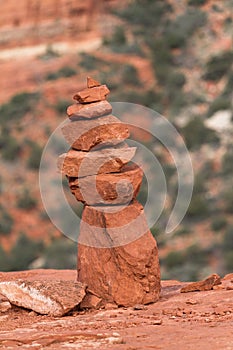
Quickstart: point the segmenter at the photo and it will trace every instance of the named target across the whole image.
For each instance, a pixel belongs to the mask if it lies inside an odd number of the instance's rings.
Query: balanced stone
[[[87,284],[86,295],[79,306],[96,308],[108,304],[122,306],[133,306],[137,304],[145,304],[158,301],[160,293],[160,271],[157,244],[149,229],[143,207],[136,199],[143,177],[143,173],[140,167],[135,164],[129,165],[136,152],[136,148],[127,146],[125,139],[129,137],[128,126],[120,122],[116,117],[111,115],[112,107],[106,100],[109,91],[106,85],[101,85],[97,80],[87,77],[87,88],[77,93],[73,98],[78,102],[67,108],[67,114],[71,121],[63,127],[62,132],[72,149],[58,158],[58,169],[68,177],[70,189],[77,200],[84,203],[84,209],[82,215],[78,240],[78,250],[77,281]]]
[[[76,100],[81,103],[90,103],[105,100],[110,91],[109,90],[106,85],[100,85],[102,86],[98,86],[90,88],[85,89],[77,93],[73,96],[73,99]]]
[[[95,176],[89,176],[81,178],[73,178],[69,177],[69,184],[71,191],[74,195],[77,200],[89,205],[103,204],[107,205],[112,204],[121,204],[128,203],[137,196],[142,180],[143,172],[139,166],[135,165],[126,165],[120,170],[122,171],[118,173],[104,174],[99,174]]]
[[[90,77],[87,77],[87,87],[90,88],[94,87],[101,86],[101,83],[94,79]]]
[[[123,208],[119,207],[118,211],[111,212],[113,207],[106,207],[106,211],[101,211],[96,207],[85,206],[83,213],[80,229],[80,234],[78,248],[78,281],[87,283],[87,292],[89,290],[97,296],[101,297],[106,302],[115,303],[122,306],[132,306],[136,304],[145,304],[158,301],[160,292],[160,270],[158,256],[158,252],[156,242],[148,228],[142,206],[136,200],[133,203]]]
[[[117,118],[114,116],[110,115],[105,117],[94,119],[88,120],[79,120],[70,122],[63,127],[62,128],[62,132],[67,142],[71,145],[73,149],[79,150],[88,151],[93,147],[99,144],[103,146],[110,145],[115,145],[120,143],[129,137],[129,132],[127,126],[124,124]]]
[[[77,151],[72,149],[65,153],[59,156],[57,164],[59,170],[64,174],[70,177],[80,177],[98,174],[102,173],[106,173],[119,172],[123,166],[129,162],[134,156],[136,151],[136,147],[125,147],[121,148],[117,147],[115,148],[107,148],[96,151],[85,152],[81,151]]]
[[[104,115],[110,114],[112,111],[112,107],[108,101],[104,100],[102,101],[96,102],[89,104],[85,104],[77,103],[72,105],[67,108],[67,113],[70,119],[72,120],[86,118],[88,119],[93,118],[100,117]]]

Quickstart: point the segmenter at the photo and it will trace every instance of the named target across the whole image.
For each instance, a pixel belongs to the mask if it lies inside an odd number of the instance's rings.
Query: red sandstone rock
[[[72,149],[66,153],[59,156],[57,164],[58,168],[64,174],[70,177],[81,177],[103,173],[119,172],[123,166],[129,162],[133,157],[135,155],[136,149],[135,147],[129,147],[119,148],[110,148],[102,149],[98,151],[92,151],[88,152],[76,151]]]
[[[53,316],[62,316],[79,304],[87,293],[85,292],[86,286],[81,283],[70,281],[39,281],[17,280],[14,281],[8,281],[0,282],[0,293],[7,297],[11,304],[23,307],[37,312],[41,314],[47,314]]]
[[[99,144],[103,146],[113,146],[120,143],[129,137],[129,132],[127,126],[124,124],[117,118],[114,116],[110,115],[99,118],[88,120],[79,120],[70,122],[63,127],[62,128],[62,132],[67,142],[71,145],[73,149],[85,151],[89,151],[93,147]]]
[[[205,291],[213,289],[214,286],[219,285],[221,284],[221,280],[220,276],[216,274],[212,274],[212,275],[205,279],[206,280],[191,283],[181,289],[181,293],[184,293],[196,291]]]
[[[96,309],[100,307],[102,299],[93,294],[94,293],[88,292],[85,296],[81,303],[80,304],[80,308],[83,309]]]
[[[75,196],[77,200],[89,205],[100,204],[123,204],[129,202],[136,197],[140,187],[142,181],[143,173],[139,167],[135,165],[127,165],[122,168],[121,173],[101,174],[94,176],[88,176],[80,179],[76,178],[69,178],[69,184],[71,191]]]
[[[148,228],[142,206],[136,201],[127,206],[117,212],[102,212],[97,208],[85,206],[80,228],[80,233],[78,249],[78,281],[87,283],[88,288],[107,303],[116,303],[117,305],[130,306],[137,304],[145,304],[158,301],[160,292],[160,272],[157,247],[156,242]],[[102,248],[97,246],[102,244]]]
[[[11,305],[9,301],[5,296],[0,294],[0,313],[4,313],[11,309]]]
[[[96,86],[101,86],[101,83],[100,83],[92,78],[91,77],[87,77],[87,87],[89,88],[98,87]]]
[[[105,100],[110,91],[109,90],[106,85],[102,85],[100,86],[94,87],[85,89],[81,91],[74,95],[73,99],[76,100],[81,103],[90,103]]]
[[[103,116],[104,115],[110,114],[112,111],[112,107],[111,105],[108,101],[104,100],[102,101],[101,101],[89,104],[83,104],[77,103],[72,105],[67,108],[67,113],[70,119],[73,120],[84,118],[89,119]]]

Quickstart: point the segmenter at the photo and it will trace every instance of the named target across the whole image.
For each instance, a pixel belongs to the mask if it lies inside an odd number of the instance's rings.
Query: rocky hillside
[[[195,177],[193,197],[185,219],[175,232],[169,235],[164,234],[164,226],[174,203],[177,186],[177,177],[175,165],[165,148],[151,137],[142,133],[133,134],[135,138],[153,151],[162,165],[168,184],[168,202],[159,221],[152,230],[159,243],[163,277],[185,280],[201,278],[213,272],[224,274],[233,270],[233,222],[232,218],[233,206],[232,177],[233,152],[232,143],[232,90],[233,84],[232,57],[232,1],[225,0],[220,3],[214,0],[162,1],[155,2],[136,0],[127,5],[127,1],[44,1],[30,1],[22,0],[15,11],[16,1],[10,0],[1,4],[2,17],[0,24],[0,62],[1,68],[0,125],[1,172],[0,183],[0,271],[25,269],[30,267],[68,268],[76,266],[76,244],[62,236],[49,220],[41,202],[38,183],[38,172],[41,153],[49,137],[58,124],[65,118],[65,109],[71,102],[71,98],[76,91],[84,87],[87,74],[108,85],[111,90],[110,100],[138,103],[158,111],[173,123],[184,138],[192,158]],[[139,199],[144,203],[147,195],[146,183],[141,190]]]

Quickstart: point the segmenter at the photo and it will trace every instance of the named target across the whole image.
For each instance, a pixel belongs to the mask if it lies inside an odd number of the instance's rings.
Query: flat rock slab
[[[136,151],[136,147],[129,147],[119,148],[110,148],[102,149],[98,151],[92,151],[88,152],[78,151],[72,149],[66,153],[59,155],[57,165],[59,170],[64,174],[70,177],[82,177],[86,176],[99,174],[104,173],[108,173],[119,172],[123,166],[129,162],[134,156]]]
[[[156,303],[148,305],[141,310],[135,310],[131,308],[121,308],[115,309],[83,312],[75,311],[72,316],[53,319],[49,316],[40,315],[17,308],[13,308],[0,316],[0,349],[32,349],[36,350],[47,349],[51,350],[66,349],[89,349],[112,350],[147,349],[174,350],[181,349],[198,350],[196,349],[221,350],[232,349],[233,291],[226,290],[195,292],[191,294],[180,293],[180,288],[186,284],[185,282],[162,281],[161,299]],[[75,271],[56,271],[63,278],[75,275]],[[11,278],[14,273],[14,278],[21,278],[22,272],[6,273],[4,278]],[[47,279],[49,275],[46,270],[40,270],[40,279]],[[27,276],[35,276],[34,271],[27,271]]]
[[[220,276],[216,274],[212,274],[212,275],[208,277],[204,280],[191,283],[185,286],[181,289],[181,293],[184,293],[198,291],[207,291],[213,289],[213,287],[221,284],[221,278]]]
[[[79,92],[73,96],[73,99],[78,101],[80,103],[90,103],[105,100],[107,95],[110,93],[110,92],[106,85],[102,85],[100,86],[93,87],[91,88],[87,88]]]
[[[118,212],[103,212],[97,208],[85,206],[80,227],[80,238],[78,246],[78,281],[87,283],[89,290],[102,299],[105,303],[113,303],[123,306],[132,306],[138,304],[144,304],[155,302],[159,299],[160,289],[160,271],[157,246],[156,242],[148,228],[143,208],[137,201],[123,208],[118,207]],[[114,210],[117,210],[116,205]]]
[[[29,309],[41,314],[45,314],[53,316],[62,316],[64,315],[75,307],[80,304],[86,294],[86,285],[78,282],[60,280],[46,281],[40,281],[16,280],[14,281],[8,281],[0,282],[0,293],[4,295],[9,300],[11,304]]]
[[[89,176],[81,178],[68,178],[71,191],[77,200],[89,205],[102,204],[108,205],[111,204],[121,204],[128,203],[134,199],[135,199],[139,191],[143,176],[143,172],[139,166],[135,165],[127,165],[122,168],[121,172],[117,173],[105,174],[99,174],[95,176]]]
[[[85,119],[89,119],[103,116],[111,113],[112,111],[112,107],[110,103],[105,100],[104,100],[102,101],[101,101],[89,104],[83,104],[77,103],[72,105],[67,108],[67,113],[70,119],[73,120],[85,118]]]
[[[88,120],[79,120],[70,122],[63,127],[62,128],[62,132],[64,137],[73,149],[84,151],[89,151],[93,147],[97,145],[106,146],[113,146],[118,144],[122,142],[129,137],[129,132],[127,126],[124,124],[117,118],[114,116],[110,115],[99,118]]]

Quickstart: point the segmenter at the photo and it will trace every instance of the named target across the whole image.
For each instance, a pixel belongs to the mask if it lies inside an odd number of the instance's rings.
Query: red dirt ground
[[[142,350],[146,349],[181,350],[185,349],[194,350],[233,350],[233,274],[229,274],[222,281],[222,285],[216,286],[215,290],[202,292],[180,293],[181,288],[185,283],[174,281],[163,281],[161,297],[157,303],[145,306],[138,305],[134,308],[105,309],[92,311],[73,311],[63,318],[55,318],[39,315],[31,311],[15,307],[4,313],[0,313],[0,349],[97,349]],[[75,280],[76,272],[69,270],[65,271],[47,270],[35,270],[23,272],[0,273],[0,281],[19,278],[29,279],[58,279]]]

